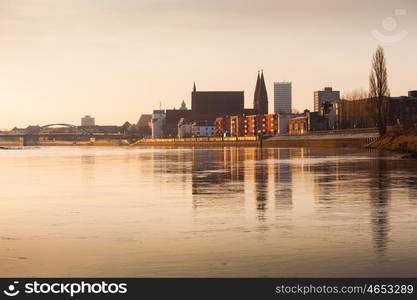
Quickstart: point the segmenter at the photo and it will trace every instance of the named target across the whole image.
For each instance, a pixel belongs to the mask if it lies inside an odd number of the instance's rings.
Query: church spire
[[[258,71],[257,80],[254,93],[254,101],[253,103],[254,109],[257,109],[258,105],[258,97],[260,86],[260,73],[258,69]]]
[[[258,70],[258,77],[256,86],[255,90],[254,101],[254,108],[257,112],[259,114],[267,114],[268,112],[268,99],[263,72],[263,70],[261,70],[260,76]]]
[[[195,81],[193,87],[193,92],[196,92],[196,86]]]
[[[183,100],[180,107],[180,110],[187,110],[186,104],[184,100]]]
[[[263,114],[268,114],[268,97],[265,82],[263,72],[263,70],[262,69],[261,76],[261,83],[260,96],[260,100],[261,110]]]

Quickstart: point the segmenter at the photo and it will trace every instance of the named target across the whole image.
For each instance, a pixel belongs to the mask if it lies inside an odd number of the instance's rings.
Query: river
[[[0,277],[34,276],[155,277],[255,277],[261,276],[292,277],[417,277],[417,160],[402,159],[400,154],[363,149],[285,148],[170,148],[74,147],[29,148],[13,150],[0,150],[1,181],[0,196]]]

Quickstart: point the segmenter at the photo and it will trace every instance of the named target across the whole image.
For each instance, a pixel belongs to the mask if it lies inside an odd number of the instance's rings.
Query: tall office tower
[[[260,75],[258,71],[258,74],[257,81],[255,89],[254,98],[254,102],[253,106],[257,113],[258,114],[268,114],[268,97],[263,74],[262,70]]]
[[[292,83],[290,82],[274,82],[274,112],[277,113],[291,113],[292,109]]]
[[[314,94],[314,111],[318,112],[319,111],[321,106],[326,102],[330,102],[338,100],[340,100],[340,91],[334,91],[333,92],[332,87],[325,87],[324,90],[320,91],[315,91]]]

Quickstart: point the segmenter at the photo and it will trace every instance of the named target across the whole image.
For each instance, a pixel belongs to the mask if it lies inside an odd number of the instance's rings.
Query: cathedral
[[[258,73],[257,81],[255,89],[254,98],[254,102],[253,107],[257,114],[268,114],[268,98],[263,73],[263,69],[260,74]]]

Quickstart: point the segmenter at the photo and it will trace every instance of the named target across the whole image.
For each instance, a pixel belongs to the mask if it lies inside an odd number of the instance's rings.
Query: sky
[[[245,107],[252,107],[257,71],[263,69],[268,92],[270,112],[273,106],[273,81],[292,81],[293,107],[299,110],[313,109],[313,91],[329,86],[344,93],[360,88],[367,89],[372,54],[380,44],[385,51],[392,96],[406,95],[408,90],[417,90],[417,0],[384,1],[380,0],[353,1],[349,0],[255,0],[68,0],[0,0],[0,102],[1,106],[0,129],[57,123],[79,124],[82,115],[91,114],[99,125],[120,125],[125,121],[136,122],[142,113],[151,113],[153,109],[179,107],[183,99],[190,109],[192,85],[195,81],[198,90],[243,90],[245,94]]]

